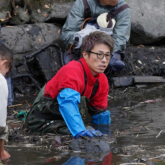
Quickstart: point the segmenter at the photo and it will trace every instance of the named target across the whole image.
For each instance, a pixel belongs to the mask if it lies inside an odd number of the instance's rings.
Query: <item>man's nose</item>
[[[104,57],[102,59],[103,62],[106,62],[107,60],[105,54]]]

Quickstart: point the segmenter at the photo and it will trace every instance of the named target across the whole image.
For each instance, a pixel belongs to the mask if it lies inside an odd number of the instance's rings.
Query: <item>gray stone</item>
[[[109,72],[107,75],[108,78],[111,85],[114,82],[112,78],[112,77],[116,77],[116,79],[118,79],[117,77],[121,77],[120,83],[121,84],[123,84],[122,79],[122,77],[141,76],[165,76],[165,54],[164,56],[165,49],[165,45],[164,47],[152,46],[146,46],[140,45],[142,46],[131,46],[127,47],[125,56],[124,60],[125,66],[122,70],[123,71],[112,73],[114,72]],[[115,85],[118,86],[117,82],[115,82]]]
[[[10,24],[19,25],[28,23],[30,21],[30,17],[28,12],[23,8],[19,6],[15,9],[15,11],[16,15],[12,16],[12,19],[10,20]]]
[[[9,14],[7,12],[11,13],[11,9],[10,0],[0,0],[0,22],[3,23],[8,23],[10,18],[9,19]]]
[[[108,139],[108,136],[106,135],[104,135],[100,137],[92,137],[92,138],[85,136],[86,137],[81,137],[73,141],[69,144],[69,148],[72,150],[76,151],[80,151],[88,153],[95,153],[106,152],[110,151],[110,147]]]
[[[15,1],[15,5],[18,5],[22,7],[24,6],[24,0],[13,0]]]
[[[24,25],[15,26],[11,27],[4,27],[2,28],[0,37],[3,42],[13,53],[17,54],[21,54],[34,51],[48,44],[53,42],[55,40],[60,38],[60,34],[57,32],[62,28],[58,26],[53,24],[39,23],[38,24]]]
[[[30,7],[31,13],[31,21],[34,22],[45,22],[51,20],[67,19],[66,18],[74,2],[74,0],[46,0],[48,1],[44,0],[42,2],[38,3],[38,1],[29,0],[28,4],[26,5]]]
[[[119,76],[132,76],[130,75],[137,76],[156,76],[154,75],[160,76],[164,76],[165,74],[165,58],[164,54],[165,50],[165,47],[160,47],[154,46],[156,47],[151,46],[147,46],[143,47],[144,46],[131,46],[127,48],[125,57],[124,61],[126,65],[125,67],[122,71]]]
[[[136,44],[150,44],[158,41],[165,37],[165,33],[165,18],[164,20],[165,14],[165,1],[163,0],[156,1],[154,0],[127,0],[127,2],[130,7],[132,11],[132,26],[131,43]]]

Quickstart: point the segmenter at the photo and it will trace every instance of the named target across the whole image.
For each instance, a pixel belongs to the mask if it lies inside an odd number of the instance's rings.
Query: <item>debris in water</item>
[[[41,10],[39,9],[36,10],[38,11],[36,12],[41,13]]]
[[[41,14],[45,17],[48,17],[48,15],[44,13],[45,14]]]
[[[143,126],[144,128],[150,131],[150,129],[145,126]]]
[[[27,14],[28,10],[26,8],[26,10],[23,14],[23,15]]]
[[[139,45],[139,48],[141,46],[142,47],[146,47],[143,45]]]
[[[138,62],[139,64],[143,64],[142,63],[139,59]]]
[[[157,139],[159,137],[163,130],[162,129],[156,137]]]
[[[4,19],[0,19],[1,22],[2,20],[2,22],[6,20]]]
[[[8,108],[19,107],[17,106],[22,106],[24,104],[15,104],[17,105],[8,106]]]
[[[51,8],[47,5],[45,5],[45,8],[48,8],[46,9]]]
[[[39,37],[38,42],[41,43],[41,39]]]

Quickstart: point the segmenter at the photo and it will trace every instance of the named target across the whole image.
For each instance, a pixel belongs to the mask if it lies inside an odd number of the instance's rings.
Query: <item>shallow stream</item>
[[[112,151],[108,153],[95,154],[87,153],[79,153],[71,151],[67,149],[56,150],[55,148],[50,147],[51,143],[49,142],[40,144],[36,143],[10,142],[5,146],[6,150],[11,154],[11,159],[2,163],[9,165],[54,165],[93,165],[128,164],[147,164],[151,165],[160,164],[165,164],[165,91],[165,85],[161,85],[157,86],[151,86],[144,88],[139,87],[135,87],[123,88],[110,93],[109,97],[109,104],[108,108],[111,113],[111,126],[105,130],[102,126],[96,127],[105,133],[109,134],[109,140]],[[54,136],[50,135],[48,139],[52,139],[53,141]],[[31,104],[30,100],[28,104]]]

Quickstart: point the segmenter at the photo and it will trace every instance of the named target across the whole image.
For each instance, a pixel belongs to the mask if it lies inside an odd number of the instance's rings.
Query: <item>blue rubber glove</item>
[[[110,111],[107,110],[103,112],[96,115],[93,115],[92,118],[91,122],[97,125],[102,124],[109,124],[111,122]]]
[[[80,93],[74,90],[69,88],[66,88],[60,92],[57,98],[57,99],[59,106],[59,110],[65,121],[68,128],[73,136],[74,137],[79,133],[86,130],[86,129],[84,125],[83,121],[79,112],[78,104],[80,103]]]
[[[103,134],[98,130],[91,130],[93,129],[89,130],[93,135],[97,137],[97,136],[101,137]]]
[[[81,136],[86,136],[93,137],[92,133],[88,130],[84,130],[86,131],[82,131],[77,134],[74,138],[77,139]]]
[[[74,137],[76,139],[80,137],[81,136],[86,136],[93,137],[93,136],[97,137],[97,136],[101,137],[103,134],[98,130],[90,129],[91,130],[86,130],[79,133]]]

